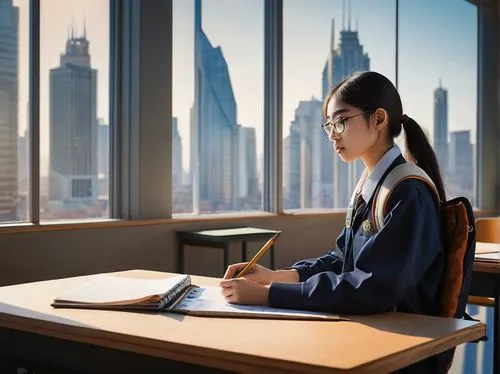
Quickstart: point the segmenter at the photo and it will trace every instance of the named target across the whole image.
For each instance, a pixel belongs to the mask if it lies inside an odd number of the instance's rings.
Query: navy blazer
[[[354,221],[351,228],[344,228],[337,239],[337,249],[329,252],[318,258],[301,261],[291,266],[298,271],[300,283],[271,283],[269,293],[269,305],[275,307],[323,311],[344,314],[368,314],[395,310],[403,312],[433,315],[439,315],[440,303],[440,289],[445,261],[445,255],[442,245],[437,204],[432,193],[423,182],[415,179],[409,179],[399,184],[394,190],[387,203],[388,210],[383,227],[376,233],[364,221],[372,219],[372,211],[373,195],[362,211]],[[397,165],[406,162],[402,156],[398,156],[385,173],[375,189],[379,189],[385,175]],[[353,238],[351,247],[345,245],[352,233]]]

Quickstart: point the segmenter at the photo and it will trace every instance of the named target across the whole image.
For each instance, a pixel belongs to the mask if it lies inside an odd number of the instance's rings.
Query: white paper
[[[500,252],[496,252],[492,253],[486,253],[476,254],[475,257],[476,260],[489,261],[493,261],[495,262],[500,261]]]
[[[476,246],[475,253],[476,255],[480,254],[493,253],[499,253],[500,251],[500,243],[477,242],[476,242]]]
[[[185,275],[180,275],[167,278],[159,279],[128,278],[106,274],[100,274],[92,277],[89,281],[85,282],[78,286],[65,292],[55,299],[83,303],[106,303],[135,300],[155,295],[162,295],[166,293],[187,276]]]
[[[234,315],[243,314],[246,316],[257,316],[282,318],[315,319],[338,319],[338,316],[331,314],[298,310],[273,308],[265,306],[231,304],[227,303],[224,298],[219,287],[200,287],[194,289],[175,309],[179,311],[192,312],[192,314],[197,314],[210,313],[222,315]]]

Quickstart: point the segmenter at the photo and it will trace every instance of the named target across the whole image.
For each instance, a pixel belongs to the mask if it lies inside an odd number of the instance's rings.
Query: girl
[[[353,194],[353,204],[347,209],[353,211],[352,220],[346,220],[346,226],[337,239],[337,249],[317,258],[300,261],[288,269],[274,271],[255,264],[243,278],[230,279],[244,267],[245,263],[230,265],[220,285],[227,302],[242,304],[262,304],[274,307],[326,311],[343,314],[379,313],[396,309],[401,312],[440,315],[440,285],[445,262],[445,255],[441,241],[438,207],[431,190],[421,181],[414,179],[405,180],[395,188],[388,201],[386,218],[382,227],[375,233],[367,222],[371,222],[373,197],[388,172],[398,165],[407,162],[417,163],[433,180],[442,201],[446,201],[443,184],[435,154],[420,126],[411,118],[403,114],[401,99],[394,85],[384,76],[375,72],[356,72],[340,82],[325,98],[323,110],[326,121],[323,127],[335,151],[344,162],[351,162],[361,157],[369,175]],[[401,132],[403,127],[405,131],[406,153],[404,158],[394,140]],[[436,372],[428,366],[422,372]]]

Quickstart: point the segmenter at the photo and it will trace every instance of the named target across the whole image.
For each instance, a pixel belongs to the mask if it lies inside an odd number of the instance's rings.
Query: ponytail
[[[405,133],[405,144],[406,152],[405,157],[407,161],[415,163],[427,173],[434,183],[437,189],[441,201],[446,201],[444,185],[441,175],[439,165],[434,151],[422,129],[416,121],[404,114],[401,120]]]

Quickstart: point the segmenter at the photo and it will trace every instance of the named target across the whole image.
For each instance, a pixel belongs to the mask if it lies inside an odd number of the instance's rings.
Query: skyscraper
[[[98,121],[98,174],[100,178],[109,179],[110,161],[110,143],[109,136],[110,134],[109,129],[109,125],[102,122],[103,121]]]
[[[18,172],[17,158],[18,136],[18,84],[19,74],[18,67],[19,33],[18,29],[19,21],[19,9],[13,6],[12,0],[0,0],[0,142],[1,146],[0,159],[0,222],[17,220]]]
[[[458,195],[464,195],[473,203],[475,202],[473,190],[474,173],[473,164],[473,154],[471,140],[471,130],[464,130],[462,131],[455,131],[450,133],[449,166],[449,171],[451,184],[450,189],[455,189],[455,193]]]
[[[195,98],[191,137],[193,154],[192,172],[195,177],[194,186],[194,193],[198,193],[200,201],[203,205],[201,210],[229,210],[234,209],[237,196],[237,173],[238,159],[237,146],[238,140],[237,109],[228,69],[227,64],[220,47],[213,47],[202,28],[201,0],[195,0]]]
[[[239,153],[238,157],[239,161],[238,172],[239,176],[238,191],[239,197],[253,202],[257,204],[256,198],[260,197],[259,190],[257,170],[256,139],[256,135],[255,128],[251,127],[247,127],[239,126]],[[260,205],[258,206],[246,206],[249,208],[258,209]]]
[[[287,150],[287,158],[285,162],[285,170],[287,170],[288,174],[285,178],[287,182],[286,188],[288,188],[288,192],[286,196],[287,205],[285,205],[285,208],[290,209],[299,209],[301,205],[301,140],[300,127],[295,119],[291,124],[290,129],[290,135],[285,140],[285,147]]]
[[[29,161],[28,159],[29,155],[29,151],[28,147],[29,143],[29,134],[27,128],[23,135],[18,137],[18,172],[19,194],[22,195],[26,195],[28,191],[29,169]]]
[[[179,186],[183,184],[183,172],[182,149],[182,141],[178,129],[178,121],[176,117],[172,117],[172,177],[174,186]]]
[[[109,190],[110,182],[109,178],[110,174],[109,172],[110,168],[110,129],[108,124],[103,123],[102,119],[98,119],[98,157],[97,155],[98,166],[97,170],[98,174],[98,181],[99,185],[98,190],[99,190],[98,195],[103,199],[109,199]]]
[[[50,70],[50,172],[49,200],[80,202],[92,202],[97,198],[98,190],[97,172],[98,168],[97,156],[98,136],[98,128],[96,110],[97,78],[97,71],[91,67],[91,57],[89,53],[89,42],[84,31],[83,36],[76,37],[73,30],[67,40],[65,52],[60,56],[60,66]]]
[[[322,157],[321,150],[322,144],[327,142],[321,132],[320,126],[321,122],[321,114],[322,102],[315,98],[308,101],[300,101],[295,113],[295,117],[290,126],[290,135],[285,146],[287,149],[287,156],[289,159],[284,161],[288,174],[285,179],[290,183],[288,201],[292,205],[285,207],[290,209],[297,208],[324,208],[324,187],[321,181],[321,169]],[[331,181],[328,188],[332,188]],[[329,157],[330,161],[332,156],[330,153]]]
[[[434,94],[434,147],[442,172],[446,173],[449,167],[448,160],[448,113],[447,90],[443,88],[440,80],[439,87],[435,89]]]
[[[330,40],[330,48],[327,60],[322,75],[322,93],[324,98],[330,89],[351,73],[357,71],[368,71],[370,68],[370,59],[367,53],[364,52],[363,47],[360,43],[357,30],[351,30],[349,20],[348,29],[341,30],[340,35],[340,42],[337,50],[334,45],[335,27],[334,19],[332,19],[332,26]]]
[[[291,147],[290,134],[283,139],[283,169],[282,173],[283,187],[283,205],[285,209],[291,209],[290,193],[291,191],[291,178],[290,180],[291,172]]]
[[[323,99],[327,95],[330,89],[351,73],[357,71],[368,71],[370,68],[370,60],[368,55],[364,52],[363,47],[360,43],[357,31],[351,29],[349,15],[348,28],[340,31],[340,43],[336,50],[334,43],[335,30],[333,18],[331,32],[329,54],[322,73],[322,91]],[[351,192],[353,191],[360,176],[364,168],[363,164],[361,160],[347,164],[334,154],[330,146],[324,143],[321,149],[322,156],[321,173],[322,184],[327,187],[330,182],[333,186],[333,208],[343,208],[347,207]]]

